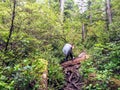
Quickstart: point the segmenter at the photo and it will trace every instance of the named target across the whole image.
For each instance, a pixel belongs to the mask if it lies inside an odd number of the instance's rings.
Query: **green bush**
[[[58,89],[59,90],[60,88],[61,90],[64,84],[64,76],[62,67],[60,66],[56,58],[52,58],[52,59],[49,64],[48,67],[48,79],[49,77],[48,82],[49,88],[54,88],[54,90]]]
[[[118,78],[118,79],[120,78],[119,73],[120,68],[119,64],[120,64],[119,60],[120,50],[119,52],[120,46],[120,44],[118,43],[108,43],[104,44],[97,44],[95,45],[93,50],[92,53],[93,56],[88,61],[84,62],[83,63],[80,70],[83,72],[81,73],[84,77],[84,78],[88,80],[88,82],[86,86],[83,88],[91,90],[92,89],[98,90],[105,89],[109,89],[113,88],[112,85],[110,86],[111,78]],[[89,81],[89,74],[91,74],[92,73],[96,74],[95,75],[94,79],[91,81]],[[110,87],[108,87],[109,85]]]

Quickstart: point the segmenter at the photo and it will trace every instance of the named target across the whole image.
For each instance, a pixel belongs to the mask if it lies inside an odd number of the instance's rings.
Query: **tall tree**
[[[110,0],[106,0],[106,3],[107,13],[109,24],[113,23],[112,22],[112,16],[111,9]]]
[[[92,23],[92,15],[91,6],[92,2],[89,0],[88,3],[89,16],[90,24]]]
[[[12,17],[11,24],[9,32],[9,35],[6,43],[5,50],[6,51],[7,51],[10,39],[11,39],[12,33],[14,29],[14,25],[15,13],[16,4],[16,0],[13,1],[13,6]]]
[[[84,42],[85,38],[85,24],[83,22],[82,27],[82,42]]]
[[[120,2],[119,0],[111,0],[110,4],[112,7],[111,6],[112,16],[112,24],[110,26],[110,31],[109,29],[110,33],[110,40],[113,41],[118,41],[119,43],[120,39],[120,11],[119,13],[120,5],[119,1]]]
[[[111,9],[110,0],[106,0],[106,25],[108,30],[109,28],[109,24],[113,23],[112,22],[112,16]]]
[[[63,0],[59,0],[60,4],[60,12],[61,22],[63,22],[63,21],[64,17],[63,19],[64,15],[64,5],[65,1]]]

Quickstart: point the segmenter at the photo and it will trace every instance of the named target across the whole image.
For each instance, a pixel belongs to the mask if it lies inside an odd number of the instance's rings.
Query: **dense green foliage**
[[[64,19],[61,23],[60,12],[60,8],[59,10],[60,5],[59,0],[44,0],[44,2],[36,3],[37,0],[17,0],[15,11],[14,29],[13,30],[12,35],[9,42],[7,51],[5,51],[5,48],[11,25],[13,5],[13,0],[7,0],[3,2],[5,0],[1,0],[0,3],[0,90],[35,90],[42,87],[40,85],[42,73],[46,70],[48,70],[48,88],[51,90],[58,90],[62,88],[65,82],[64,79],[64,73],[62,72],[62,68],[60,64],[63,60],[64,56],[62,52],[62,48],[64,44],[68,42],[74,44],[75,48],[73,51],[76,57],[83,49],[92,56],[86,61],[81,64],[80,72],[86,82],[83,88],[89,90],[111,90],[113,89],[117,90],[120,86],[116,85],[116,83],[112,82],[111,78],[116,78],[114,79],[120,80],[120,32],[120,10],[119,12],[120,5],[119,0],[111,0],[112,19],[112,23],[107,27],[105,7],[105,0],[88,0],[87,7],[86,5],[87,10],[81,14],[77,4],[76,6],[72,0],[66,0],[64,8]],[[84,39],[82,35],[83,33],[82,31],[83,23],[85,28],[85,36]],[[95,75],[94,79],[90,79],[88,75],[93,74]]]
[[[91,9],[93,15],[92,17],[93,20],[92,25],[88,24],[88,30],[90,31],[89,36],[90,39],[85,39],[87,40],[87,44],[84,45],[91,49],[88,50],[88,52],[92,55],[91,58],[89,60],[83,63],[81,68],[80,71],[86,80],[87,79],[88,81],[84,88],[91,90],[110,90],[114,89],[115,90],[120,90],[117,88],[120,88],[119,84],[120,83],[115,81],[119,80],[118,81],[120,80],[120,55],[120,42],[119,38],[120,34],[119,24],[118,17],[120,20],[119,14],[120,16],[119,10],[118,12],[119,5],[115,4],[119,1],[118,0],[114,1],[111,1],[112,9],[111,7],[113,15],[112,16],[112,20],[113,20],[111,24],[109,24],[109,31],[106,26],[106,21],[104,20],[105,14],[103,11],[101,13],[101,8],[102,10],[104,6],[105,7],[103,3],[98,0],[98,1],[96,0],[91,7]],[[112,78],[116,79],[113,82]],[[90,44],[88,41],[88,40],[92,42]],[[91,74],[93,77],[92,79],[90,76]],[[93,13],[96,13],[98,14],[93,14]],[[97,15],[97,17],[95,16],[94,15]],[[94,9],[92,8],[93,6],[94,8]],[[97,9],[97,11],[94,10]],[[94,39],[94,40],[92,39],[93,37]],[[97,4],[100,3],[102,4]],[[85,12],[88,13],[90,12]],[[99,8],[96,8],[97,7]]]
[[[59,38],[62,38],[61,31],[61,27],[58,16],[48,7],[44,5],[33,3],[27,2],[27,4],[19,5],[19,1],[17,6],[16,7],[16,11],[14,25],[14,30],[11,37],[7,52],[4,51],[9,32],[9,28],[11,24],[11,16],[12,12],[11,5],[13,5],[12,2],[7,1],[6,3],[0,2],[0,5],[1,20],[0,27],[0,52],[1,78],[1,84],[0,88],[3,89],[10,89],[10,90],[14,88],[19,89],[23,89],[27,90],[31,88],[31,89],[38,88],[40,79],[40,77],[37,73],[41,72],[40,75],[42,74],[43,70],[47,70],[43,67],[47,67],[47,66],[43,66],[45,61],[44,60],[36,61],[42,58],[49,61],[48,70],[52,70],[58,68],[58,70],[53,72],[48,72],[49,78],[50,76],[50,81],[56,80],[56,82],[63,82],[63,76],[62,72],[60,76],[56,76],[56,78],[52,78],[53,73],[57,73],[61,72],[62,68],[61,70],[59,63],[60,61],[61,60],[57,58],[61,55],[57,55],[58,51],[58,46],[62,46],[62,44],[58,43]],[[36,85],[34,87],[29,86],[32,81],[34,81]],[[53,68],[52,66],[55,63],[59,65],[57,66]],[[53,83],[51,83],[53,86],[54,81]]]

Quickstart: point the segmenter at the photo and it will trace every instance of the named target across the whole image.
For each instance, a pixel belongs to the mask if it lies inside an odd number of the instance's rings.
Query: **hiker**
[[[67,43],[68,44],[65,44],[62,50],[66,57],[65,56],[65,61],[67,61],[69,57],[73,60],[74,57],[73,56],[72,49],[75,47],[71,44]]]

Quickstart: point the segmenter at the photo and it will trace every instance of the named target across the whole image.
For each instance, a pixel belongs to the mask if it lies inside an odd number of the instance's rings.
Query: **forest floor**
[[[89,58],[87,54],[84,52],[82,52],[78,57],[72,60],[67,61],[62,63],[61,65],[62,65],[65,75],[65,80],[66,82],[64,86],[63,90],[82,90],[83,84],[84,86],[84,82],[82,76],[81,74],[80,76],[80,71],[79,70],[81,62],[87,59],[88,58]]]

